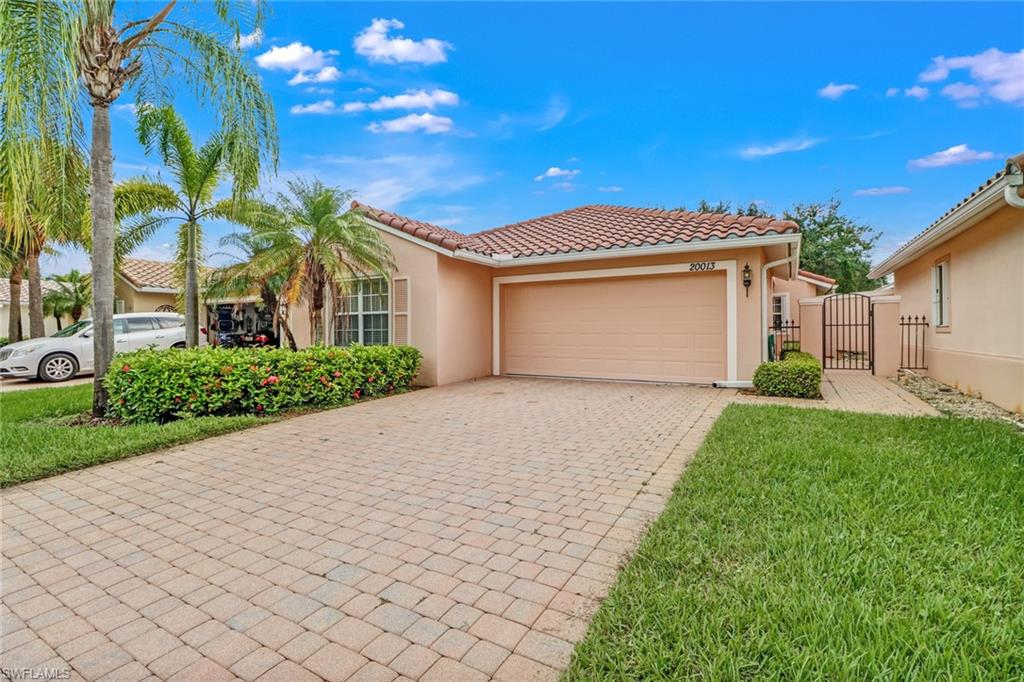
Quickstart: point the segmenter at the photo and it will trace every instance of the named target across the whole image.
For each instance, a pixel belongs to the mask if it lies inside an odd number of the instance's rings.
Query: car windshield
[[[73,336],[84,330],[86,328],[91,326],[92,324],[91,320],[82,320],[71,325],[51,335],[53,337],[68,337]]]

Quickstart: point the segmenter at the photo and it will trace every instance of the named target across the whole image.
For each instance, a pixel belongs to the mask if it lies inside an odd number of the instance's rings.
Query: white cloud
[[[248,49],[248,48],[260,45],[264,37],[264,32],[258,28],[248,34],[240,35],[236,41],[236,44],[239,49]]]
[[[917,85],[915,85],[908,88],[903,91],[904,96],[921,100],[926,99],[929,95],[929,89],[925,87]]]
[[[115,104],[113,107],[114,111],[125,114],[131,116],[136,116],[138,108],[136,104],[132,103],[126,103],[124,104]]]
[[[911,193],[911,188],[904,186],[883,186],[870,188],[858,189],[853,192],[853,196],[885,196]]]
[[[894,97],[899,95],[901,91],[900,88],[895,87],[891,87],[886,90],[885,97]]]
[[[821,138],[802,137],[783,140],[767,145],[752,145],[745,148],[740,151],[740,156],[746,159],[752,159],[786,153],[801,151],[812,148],[825,140]]]
[[[981,89],[977,86],[960,82],[955,82],[945,86],[941,91],[941,94],[957,102],[959,106],[967,108],[977,106],[982,94]]]
[[[1024,50],[1014,53],[1005,53],[996,48],[991,48],[983,52],[973,55],[948,58],[943,56],[935,57],[932,62],[918,78],[923,82],[938,82],[948,79],[953,71],[966,70],[979,91],[979,96],[974,99],[986,97],[1003,102],[1018,105],[1024,105]],[[958,90],[954,89],[948,96],[955,99]]]
[[[342,78],[342,74],[340,70],[333,66],[326,66],[319,70],[312,72],[300,71],[288,81],[288,85],[297,85],[309,83],[325,83],[338,81]]]
[[[373,122],[366,129],[374,133],[408,133],[420,131],[430,134],[445,133],[451,131],[453,124],[452,118],[426,113],[421,114],[411,114],[392,120]]]
[[[290,112],[297,115],[308,114],[319,114],[323,115],[340,113],[341,109],[331,100],[327,99],[309,104],[299,105],[295,105],[290,108]]]
[[[992,151],[974,151],[966,144],[960,144],[918,159],[914,159],[908,162],[908,167],[912,169],[922,169],[937,168],[986,161],[996,158]]]
[[[821,97],[833,100],[837,100],[843,96],[846,92],[857,90],[858,86],[854,84],[838,84],[830,82],[827,85],[819,89],[816,93]]]
[[[598,192],[609,193],[618,193],[623,191],[623,187],[615,185],[610,186],[603,186],[598,188]]]
[[[582,172],[577,169],[564,169],[553,166],[550,167],[540,175],[534,177],[534,180],[539,182],[547,178],[554,178],[558,177],[567,178],[572,178],[577,176]]]
[[[549,101],[548,106],[541,118],[539,131],[545,131],[554,127],[564,119],[569,110],[569,104],[559,95],[553,95]]]
[[[255,57],[256,63],[262,68],[270,70],[293,71],[314,71],[322,69],[327,66],[330,58],[339,54],[337,50],[318,51],[300,42],[294,42],[286,46],[275,46],[266,52]]]
[[[353,42],[356,53],[366,57],[372,61],[391,63],[408,63],[433,64],[447,61],[447,53],[452,47],[450,43],[438,39],[428,38],[418,41],[401,36],[391,37],[389,33],[391,29],[400,30],[404,28],[404,23],[396,19],[374,18],[370,25],[357,35]]]
[[[450,195],[484,182],[485,178],[472,170],[472,159],[442,153],[429,155],[394,155],[379,157],[368,157],[352,155],[329,155],[310,158],[311,168],[292,171],[298,175],[316,174],[329,185],[355,189],[359,200],[379,208],[394,209],[404,202],[421,197],[435,197]]]
[[[439,106],[453,106],[459,103],[459,97],[456,93],[440,89],[435,89],[431,91],[421,90],[409,90],[402,94],[394,96],[383,96],[373,102],[351,102],[344,104],[345,112],[354,112],[368,110],[377,111],[399,109],[425,109],[432,110]]]
[[[334,90],[330,88],[324,87],[320,87],[312,86],[304,89],[304,91],[309,93],[316,94],[333,94]]]

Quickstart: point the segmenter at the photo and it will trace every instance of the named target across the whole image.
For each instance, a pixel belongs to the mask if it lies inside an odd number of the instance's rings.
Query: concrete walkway
[[[47,382],[37,379],[24,379],[6,378],[0,379],[0,393],[7,393],[11,392],[78,385],[87,383],[91,383],[93,379],[91,375],[77,377],[64,382],[56,383]]]
[[[675,481],[731,395],[711,388],[521,379],[487,379],[413,393],[281,422],[11,488],[3,493],[3,669],[72,670],[72,679],[327,680],[554,680],[647,523],[660,512]]]
[[[822,389],[822,400],[807,400],[765,397],[739,394],[734,398],[735,402],[757,404],[781,404],[795,406],[905,416],[941,416],[937,410],[888,379],[872,375],[870,371],[856,370],[828,370],[823,374]]]

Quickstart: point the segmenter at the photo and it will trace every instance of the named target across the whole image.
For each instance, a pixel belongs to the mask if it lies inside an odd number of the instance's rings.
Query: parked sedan
[[[13,343],[0,348],[0,377],[25,378],[38,378],[48,382],[66,381],[81,373],[91,373],[93,369],[93,325],[91,320],[82,320],[48,337],[41,337]],[[133,313],[113,315],[115,352],[127,352],[148,348],[161,349],[185,347],[185,334],[184,317],[174,313]]]

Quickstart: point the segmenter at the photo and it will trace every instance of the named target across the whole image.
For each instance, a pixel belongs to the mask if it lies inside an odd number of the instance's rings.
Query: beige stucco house
[[[16,303],[11,301],[10,281],[4,277],[0,282],[0,337],[6,337],[9,327],[9,322],[11,314],[20,315],[23,334],[27,339],[29,330],[29,296],[27,279],[22,282],[20,293],[20,301]],[[58,321],[51,315],[45,315],[44,320],[45,335],[49,335],[58,331]],[[41,286],[44,296],[50,291],[59,288],[57,284],[47,280],[41,280]],[[61,326],[73,323],[71,316],[64,316],[61,321]],[[88,315],[88,310],[83,314]]]
[[[586,206],[478,233],[465,234],[356,203],[368,223],[378,229],[394,254],[396,270],[388,280],[371,283],[347,298],[334,333],[338,341],[410,343],[423,351],[422,384],[433,385],[499,374],[745,385],[767,352],[767,337],[775,319],[797,319],[797,300],[827,292],[835,282],[799,270],[800,236],[797,224],[783,220],[611,206]]]
[[[1024,180],[1024,153],[1010,160],[1005,168],[874,268],[870,274],[872,278],[893,276],[891,293],[900,297],[900,312],[904,315],[925,315],[930,323],[925,336],[926,373],[947,384],[980,396],[1009,410],[1024,411],[1024,199],[1019,192]]]

